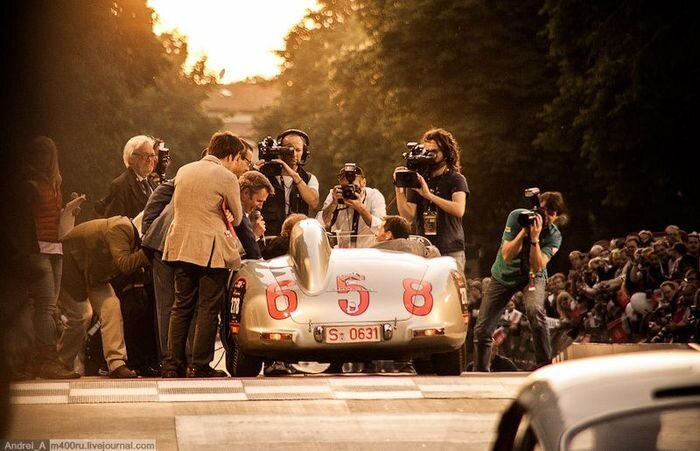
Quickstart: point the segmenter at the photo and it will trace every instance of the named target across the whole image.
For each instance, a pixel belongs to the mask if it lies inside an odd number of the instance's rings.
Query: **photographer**
[[[560,248],[562,237],[554,222],[562,214],[564,207],[563,196],[558,192],[546,192],[537,197],[539,190],[531,189],[526,192],[537,205],[535,210],[516,209],[509,214],[502,238],[502,242],[491,270],[492,274],[492,281],[484,295],[475,328],[475,371],[489,371],[492,337],[504,308],[513,294],[519,290],[523,290],[523,302],[526,316],[530,325],[534,344],[536,363],[538,367],[551,362],[551,344],[545,316],[544,307],[546,280],[546,265]]]
[[[319,184],[317,178],[303,167],[309,156],[309,136],[301,130],[289,129],[279,134],[275,142],[270,137],[259,144],[259,156],[260,160],[255,167],[268,177],[274,190],[262,207],[261,212],[266,225],[266,234],[276,236],[280,234],[282,224],[287,216],[293,213],[301,213],[309,216],[309,210],[318,208],[319,198]],[[270,159],[266,159],[266,154],[273,155]]]
[[[416,233],[429,239],[438,249],[443,256],[449,255],[456,259],[459,267],[463,269],[465,264],[465,242],[462,222],[469,190],[466,179],[460,172],[460,149],[452,134],[440,128],[427,130],[422,138],[422,146],[427,158],[413,158],[427,163],[419,163],[417,178],[417,187],[407,190],[398,183],[397,172],[403,171],[407,168],[395,168],[394,177],[396,183],[396,197],[399,214],[416,225]],[[410,170],[411,153],[406,159]]]
[[[351,236],[352,247],[370,247],[376,242],[375,233],[378,228],[382,218],[386,215],[386,206],[384,197],[380,191],[366,186],[366,180],[362,169],[353,163],[346,163],[337,175],[339,184],[330,191],[324,202],[322,211],[317,215],[317,219],[330,231],[340,231],[349,232]]]

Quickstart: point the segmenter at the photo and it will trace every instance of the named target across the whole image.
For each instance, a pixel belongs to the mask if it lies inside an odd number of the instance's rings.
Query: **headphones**
[[[309,136],[304,132],[298,129],[289,129],[280,133],[277,137],[277,141],[278,145],[282,145],[282,141],[286,136],[291,135],[296,135],[301,137],[304,141],[303,152],[301,158],[300,164],[305,164],[310,156],[310,152],[308,149],[310,141]]]

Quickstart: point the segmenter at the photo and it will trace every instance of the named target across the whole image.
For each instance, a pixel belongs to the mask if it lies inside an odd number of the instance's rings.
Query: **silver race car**
[[[353,361],[412,359],[418,373],[434,372],[439,375],[459,375],[464,367],[464,344],[469,317],[464,276],[451,257],[425,258],[408,253],[368,248],[358,249],[332,249],[327,233],[317,221],[309,219],[300,222],[292,230],[288,255],[269,260],[246,260],[230,284],[229,298],[223,312],[222,340],[227,352],[227,368],[232,376],[258,376],[264,361],[282,361],[290,363],[301,361],[329,362],[336,365]]]

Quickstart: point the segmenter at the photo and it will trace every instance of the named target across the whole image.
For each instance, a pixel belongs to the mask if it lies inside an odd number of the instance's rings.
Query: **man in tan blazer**
[[[140,239],[137,231],[131,220],[123,215],[108,218],[88,221],[78,225],[62,238],[64,257],[59,303],[68,320],[58,344],[59,355],[64,364],[71,367],[76,356],[85,345],[86,329],[92,317],[93,308],[100,318],[104,357],[108,363],[110,378],[133,378],[137,375],[126,366],[126,347],[124,339],[123,324],[119,301],[109,281],[120,274],[131,274],[148,265],[148,259],[140,247]]]
[[[210,139],[208,153],[201,160],[182,166],[175,176],[175,188],[172,201],[174,217],[167,234],[162,260],[173,263],[175,278],[175,301],[172,308],[169,326],[167,355],[163,362],[163,377],[181,377],[184,373],[188,377],[218,377],[227,376],[225,372],[213,369],[209,366],[212,357],[221,300],[224,296],[229,270],[239,269],[241,259],[237,247],[237,240],[229,231],[222,210],[222,202],[231,211],[234,226],[241,222],[242,214],[239,184],[234,173],[237,156],[244,147],[242,140],[229,132],[217,132]],[[188,331],[196,309],[196,318],[191,361],[187,362],[185,351]]]

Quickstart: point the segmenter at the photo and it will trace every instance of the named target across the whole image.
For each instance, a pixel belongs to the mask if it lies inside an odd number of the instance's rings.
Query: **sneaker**
[[[203,369],[191,367],[187,369],[186,376],[188,378],[201,378],[224,377],[228,377],[228,375],[225,371],[216,369],[209,367]]]

